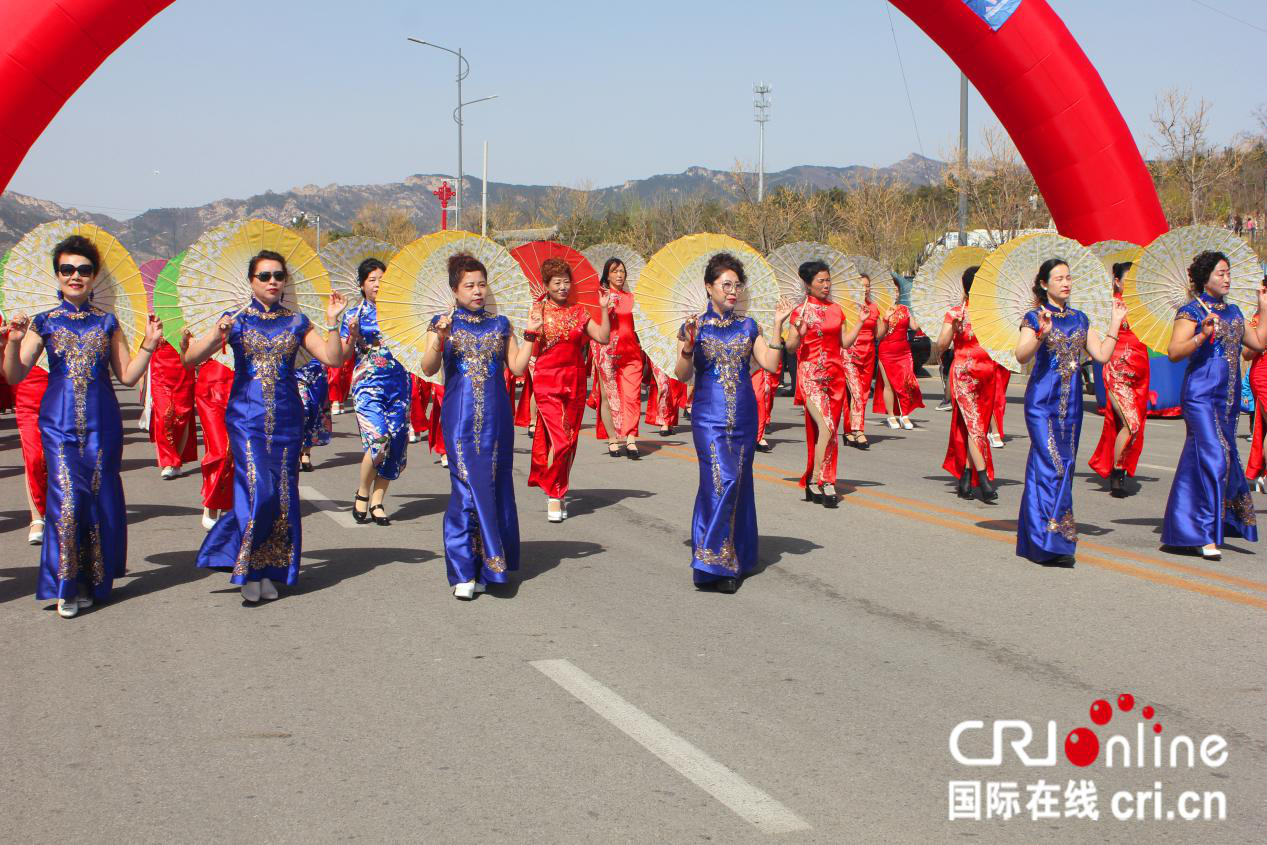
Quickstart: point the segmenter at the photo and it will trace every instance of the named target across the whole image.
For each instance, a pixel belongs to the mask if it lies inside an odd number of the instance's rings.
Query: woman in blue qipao
[[[93,306],[92,292],[100,267],[99,251],[89,239],[75,234],[57,245],[50,256],[59,285],[59,306],[32,319],[17,313],[11,321],[3,373],[12,386],[21,383],[46,347],[48,354],[48,387],[39,409],[39,430],[48,466],[46,529],[43,535],[37,600],[57,599],[57,613],[65,619],[111,594],[113,579],[125,574],[127,536],[125,503],[121,479],[122,423],[110,373],[126,386],[137,384],[161,338],[161,323],[151,315],[138,356],[131,358],[116,315]]]
[[[1267,320],[1260,320],[1257,329],[1249,329],[1240,308],[1225,299],[1231,287],[1230,260],[1221,252],[1207,251],[1197,255],[1187,271],[1195,298],[1178,310],[1167,352],[1170,361],[1189,360],[1181,391],[1181,410],[1187,431],[1165,511],[1162,534],[1163,546],[1197,548],[1205,559],[1221,560],[1220,547],[1227,536],[1257,541],[1256,515],[1248,483],[1240,467],[1236,438],[1240,401],[1240,357],[1242,347],[1261,352],[1267,344]],[[1258,312],[1267,310],[1267,288],[1258,289]]]
[[[313,358],[296,370],[297,383],[304,406],[304,420],[300,459],[300,471],[313,471],[311,460],[311,450],[316,446],[328,445],[332,438],[332,426],[327,369],[319,360]]]
[[[340,333],[344,344],[344,357],[357,356],[351,387],[364,454],[360,467],[359,484],[352,509],[354,518],[360,524],[372,519],[376,525],[390,525],[383,503],[390,482],[398,478],[405,468],[410,418],[411,386],[408,373],[383,344],[377,321],[376,301],[380,282],[386,268],[383,262],[375,258],[368,258],[359,265],[357,273],[363,300],[360,306],[344,314]],[[361,502],[368,504],[365,510],[360,509]]]
[[[1035,361],[1026,389],[1024,406],[1030,446],[1017,526],[1016,554],[1038,563],[1062,566],[1074,566],[1078,527],[1072,509],[1072,482],[1082,420],[1082,392],[1079,361],[1084,350],[1101,365],[1111,359],[1127,308],[1115,298],[1109,332],[1103,338],[1091,325],[1087,315],[1068,306],[1074,283],[1067,261],[1052,257],[1041,264],[1032,287],[1039,306],[1023,317],[1015,355],[1020,364]]]
[[[337,291],[331,295],[327,310],[324,341],[305,315],[283,307],[288,272],[282,255],[265,249],[250,259],[247,271],[253,298],[241,311],[227,311],[205,335],[194,341],[187,332],[182,341],[182,356],[187,366],[198,366],[226,342],[234,351],[234,377],[225,418],[234,465],[234,507],[221,516],[205,539],[197,557],[198,567],[228,570],[248,603],[277,598],[276,579],[292,587],[297,581],[301,551],[300,508],[298,494],[298,463],[303,441],[305,414],[293,363],[300,346],[325,366],[339,367],[343,350],[335,324],[346,301]]]
[[[692,429],[700,476],[692,523],[692,566],[695,586],[734,594],[742,578],[756,569],[758,554],[758,534],[752,472],[759,415],[749,370],[753,361],[770,373],[778,373],[784,344],[767,343],[754,319],[733,313],[747,281],[742,261],[727,252],[712,256],[705,268],[704,283],[710,305],[702,316],[688,318],[680,332],[680,353],[673,376],[682,382],[695,377]],[[782,301],[776,310],[775,336],[779,338],[791,309]]]
[[[469,253],[457,253],[448,260],[448,277],[456,302],[452,312],[433,318],[421,363],[424,376],[434,376],[443,365],[445,386],[441,415],[442,436],[449,455],[451,493],[443,524],[446,569],[456,599],[469,600],[484,591],[487,582],[504,583],[519,564],[519,534],[512,470],[514,432],[510,400],[505,381],[504,369],[517,376],[524,374],[542,323],[540,314],[535,308],[524,330],[525,343],[517,343],[508,320],[483,309],[489,294],[486,267]]]

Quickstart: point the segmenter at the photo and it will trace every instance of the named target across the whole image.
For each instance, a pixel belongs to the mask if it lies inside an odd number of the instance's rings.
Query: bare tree
[[[1175,179],[1182,187],[1186,197],[1191,224],[1201,222],[1206,192],[1216,184],[1234,175],[1244,161],[1246,151],[1241,147],[1234,147],[1220,154],[1209,140],[1209,126],[1212,104],[1203,98],[1192,104],[1186,91],[1169,89],[1158,97],[1150,119],[1154,129],[1154,141],[1162,148],[1163,160],[1158,163],[1161,177]]]
[[[389,207],[380,203],[370,202],[363,205],[352,222],[351,234],[373,237],[400,247],[405,246],[417,238],[419,233],[406,210]]]
[[[970,159],[965,169],[959,164],[945,168],[947,186],[957,191],[962,185],[967,191],[972,219],[984,225],[995,248],[1046,218],[1046,209],[1042,204],[1035,180],[1006,133],[998,125],[986,127],[982,133],[981,154]]]

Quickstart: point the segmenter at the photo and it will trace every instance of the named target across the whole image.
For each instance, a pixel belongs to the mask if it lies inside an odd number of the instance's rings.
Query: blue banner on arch
[[[996,32],[1005,23],[1021,4],[1022,0],[964,0],[965,4]]]

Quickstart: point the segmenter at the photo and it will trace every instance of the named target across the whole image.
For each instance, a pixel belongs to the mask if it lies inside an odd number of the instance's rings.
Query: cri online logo
[[[1198,756],[1204,766],[1216,768],[1227,761],[1227,741],[1219,735],[1208,735],[1197,744],[1190,736],[1176,734],[1164,745],[1161,735],[1163,730],[1152,706],[1144,706],[1139,713],[1143,721],[1136,722],[1135,739],[1120,733],[1109,734],[1103,746],[1105,766],[1171,768],[1194,767]],[[1010,745],[1017,759],[1026,767],[1053,766],[1057,764],[1057,723],[1053,720],[1047,722],[1046,752],[1037,757],[1029,753],[1035,730],[1028,721],[1003,719],[992,722],[992,749],[989,757],[969,757],[960,750],[960,740],[965,734],[985,729],[985,723],[979,719],[960,722],[950,733],[949,746],[952,757],[964,766],[996,766],[1002,764],[1004,748]],[[1076,727],[1066,735],[1063,746],[1065,758],[1074,766],[1088,767],[1100,757],[1102,746],[1099,735],[1089,727]],[[1115,710],[1106,699],[1098,699],[1090,705],[1089,717],[1094,724],[1103,728],[1113,720]],[[1123,693],[1117,697],[1117,711],[1123,714],[1133,712],[1136,703],[1133,694]],[[1150,756],[1146,741],[1145,721],[1151,722],[1152,746]]]

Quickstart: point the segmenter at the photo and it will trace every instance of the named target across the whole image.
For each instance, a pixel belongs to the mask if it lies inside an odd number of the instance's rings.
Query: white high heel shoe
[[[278,598],[278,590],[271,580],[267,578],[263,578],[260,582],[260,598],[264,600],[274,600]]]
[[[899,420],[901,427],[905,430],[914,430],[915,427],[911,420],[906,416],[902,416]]]
[[[206,531],[210,531],[215,525],[218,519],[219,511],[208,508],[204,508],[202,519],[202,526]]]
[[[889,416],[885,420],[886,426],[890,429],[896,430],[900,428],[899,421],[894,417]]]
[[[477,582],[473,580],[463,583],[457,584],[454,588],[454,595],[456,599],[469,601],[474,598],[477,590]]]
[[[162,467],[160,474],[161,480],[171,480],[176,478],[179,476],[179,472],[176,467],[170,466]]]
[[[261,595],[261,585],[259,581],[249,581],[242,585],[241,590],[243,598],[246,602],[253,604],[259,602]]]
[[[40,517],[31,521],[28,536],[28,545],[41,545],[43,540],[45,524],[45,520]]]
[[[562,504],[560,500],[555,498],[548,498],[547,503],[547,521],[553,523],[561,523],[564,518],[562,508]]]
[[[1222,558],[1221,551],[1216,545],[1212,544],[1200,548],[1201,555],[1205,560],[1214,561],[1221,561]]]
[[[72,618],[77,615],[79,607],[77,599],[58,599],[57,604],[57,612],[60,617],[67,619]]]

